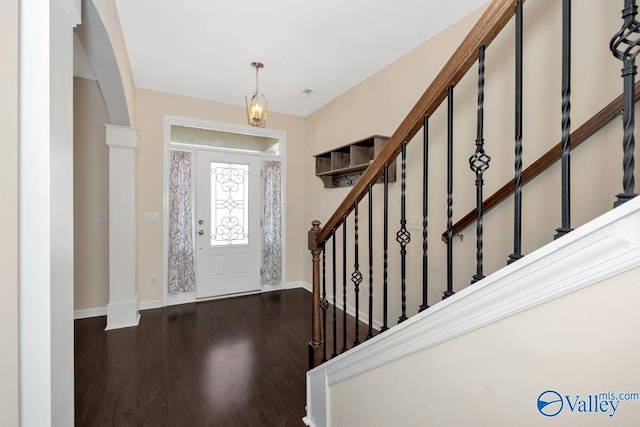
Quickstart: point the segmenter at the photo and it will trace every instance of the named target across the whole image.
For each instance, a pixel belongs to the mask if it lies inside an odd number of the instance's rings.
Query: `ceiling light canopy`
[[[265,127],[268,113],[268,102],[265,96],[259,91],[258,78],[258,73],[260,69],[264,68],[264,64],[256,61],[251,63],[251,66],[255,68],[256,72],[256,85],[255,92],[246,96],[246,102],[248,121],[251,126]]]

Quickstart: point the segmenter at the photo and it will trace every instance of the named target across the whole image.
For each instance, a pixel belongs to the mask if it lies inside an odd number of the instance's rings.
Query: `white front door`
[[[261,202],[260,193],[261,157],[253,155],[204,151],[197,151],[196,209],[196,229],[197,267],[196,298],[203,298],[261,290],[260,275],[262,233],[260,222]]]

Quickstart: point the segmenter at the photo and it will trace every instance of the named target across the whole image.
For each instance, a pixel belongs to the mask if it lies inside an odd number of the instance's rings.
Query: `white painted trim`
[[[302,420],[305,425],[311,427],[316,427],[316,425],[307,417],[303,417]]]
[[[172,115],[165,115],[165,123],[169,122],[169,126],[174,124],[200,128],[217,130],[227,132],[275,138],[280,139],[279,143],[286,142],[286,132],[269,128],[263,128],[244,125],[221,122],[190,118]],[[286,144],[285,149],[280,149],[280,155],[284,155],[286,151]]]
[[[152,300],[148,301],[143,301],[139,303],[139,307],[138,307],[140,311],[154,309],[161,308],[162,306],[162,300]]]
[[[137,145],[137,139],[138,135],[136,129],[131,127],[109,124],[105,124],[106,132],[107,136],[106,143],[109,147],[124,148],[130,148],[135,149]]]
[[[107,324],[105,328],[105,331],[116,329],[136,326],[139,324],[140,316],[138,309],[138,298],[136,297],[130,300],[114,302],[109,302],[107,306]]]
[[[229,299],[246,296],[253,295],[258,295],[262,293],[261,291],[249,291],[251,292],[247,292],[230,294],[200,298],[196,299],[195,303],[203,302]]]
[[[166,302],[162,301],[162,306],[170,306],[184,304],[192,303],[196,302],[195,291],[190,292],[180,293],[176,295],[167,295]]]
[[[290,289],[303,288],[312,294],[312,286],[310,283],[303,281],[297,282],[287,282],[285,285],[285,289]],[[360,310],[359,318],[361,322],[368,323],[368,314]],[[351,305],[347,303],[347,312],[350,316],[355,317],[355,308]],[[382,323],[374,318],[373,321],[373,327],[378,331],[382,328]],[[333,298],[329,297],[327,300],[331,306],[333,304]],[[338,309],[343,309],[338,299]]]
[[[171,115],[164,115],[163,125],[163,233],[162,239],[163,243],[163,259],[162,302],[163,306],[180,304],[185,302],[170,302],[168,296],[168,245],[169,215],[168,196],[169,174],[169,149],[174,148],[194,153],[192,165],[192,176],[194,176],[195,154],[197,150],[205,150],[225,152],[245,152],[255,154],[260,152],[241,150],[237,150],[179,143],[171,143],[170,138],[172,125],[181,125],[251,135],[255,135],[279,139],[279,154],[267,153],[260,153],[262,161],[266,159],[279,159],[282,163],[283,206],[283,210],[282,275],[284,279],[286,270],[286,188],[287,169],[286,164],[287,154],[287,132],[268,128],[260,128],[251,126],[194,119]],[[195,201],[195,179],[192,179],[192,195]],[[191,302],[196,302],[195,296]],[[193,217],[195,222],[195,211]]]
[[[284,285],[284,289],[295,289],[302,288],[306,290],[311,293],[312,293],[312,286],[310,283],[303,281],[295,281],[291,282],[286,282]]]
[[[107,316],[107,306],[102,306],[104,307],[99,307],[83,309],[79,309],[74,311],[74,319],[76,320],[89,318]],[[141,311],[160,308],[162,307],[162,300],[152,300],[150,301],[145,301],[139,302],[138,309]]]
[[[135,202],[136,178],[136,160],[137,130],[131,127],[106,124],[106,141],[109,151],[109,302],[107,306],[107,330],[123,327],[135,326],[139,323],[138,304],[138,298],[136,292],[136,206]]]
[[[276,291],[280,291],[285,289],[283,284],[281,283],[278,285],[273,286],[271,285],[262,285],[261,290],[262,293],[267,293]]]
[[[81,23],[81,4],[80,0],[59,0],[64,10],[69,22],[70,27],[75,27]]]
[[[423,312],[412,317],[405,322],[312,370],[307,373],[307,382],[313,384],[326,376],[326,387],[317,394],[307,397],[308,416],[317,424],[319,410],[326,409],[325,415],[328,420],[329,410],[326,406],[330,385],[340,382],[491,324],[597,283],[603,280],[640,266],[640,198],[636,198],[526,256]]]
[[[107,314],[107,308],[105,305],[104,307],[100,307],[84,309],[79,309],[74,311],[74,320],[106,316]]]
[[[361,311],[359,313],[359,321],[364,323],[368,323],[368,313]],[[380,331],[382,327],[382,323],[377,320],[373,317],[373,327],[376,331]],[[347,314],[355,318],[355,308],[351,305],[347,303]],[[326,298],[330,305],[333,305],[333,298]],[[338,309],[343,309],[338,299]]]

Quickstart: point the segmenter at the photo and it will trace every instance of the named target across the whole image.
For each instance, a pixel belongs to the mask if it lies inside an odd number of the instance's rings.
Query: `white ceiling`
[[[384,0],[325,0],[319,1],[297,0],[226,0],[115,0],[118,10],[136,87],[201,98],[231,104],[244,105],[244,97],[255,89],[255,72],[249,63],[260,60],[266,67],[260,72],[260,89],[268,99],[270,110],[304,117],[343,93],[486,2],[486,0]],[[314,92],[306,98],[296,96],[306,88]]]

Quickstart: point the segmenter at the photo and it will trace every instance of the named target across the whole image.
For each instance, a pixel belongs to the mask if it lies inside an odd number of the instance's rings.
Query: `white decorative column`
[[[109,148],[109,302],[107,308],[107,330],[133,326],[137,326],[140,317],[138,313],[138,299],[136,289],[136,244],[135,237],[136,233],[135,216],[135,160],[137,137],[136,129],[130,127],[111,125],[106,125],[106,142]]]

